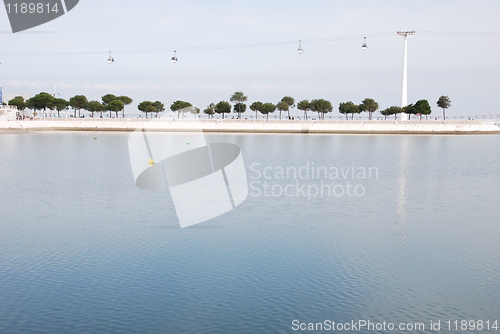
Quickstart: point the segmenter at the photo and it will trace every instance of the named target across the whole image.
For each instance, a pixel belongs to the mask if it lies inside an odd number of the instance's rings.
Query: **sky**
[[[498,58],[500,51],[500,0],[437,1],[364,0],[237,0],[160,0],[139,1],[81,0],[75,8],[60,18],[26,31],[13,34],[5,10],[0,8],[0,85],[3,89],[4,99],[18,95],[31,96],[43,91],[52,93],[57,83],[57,94],[66,99],[81,94],[94,101],[109,93],[130,96],[134,101],[126,110],[130,113],[137,113],[137,104],[144,100],[161,101],[168,107],[175,100],[188,101],[202,109],[212,102],[228,100],[235,91],[243,91],[248,97],[248,104],[257,101],[277,103],[286,94],[297,100],[323,98],[332,102],[335,116],[339,115],[337,106],[341,102],[352,101],[358,104],[366,97],[376,99],[381,109],[400,104],[403,56],[403,39],[395,33],[401,30],[415,30],[416,35],[408,38],[408,102],[413,103],[421,99],[428,99],[435,115],[442,113],[435,103],[441,95],[448,95],[452,102],[448,115],[472,115],[498,113],[494,108],[500,73]],[[302,40],[303,54],[297,54],[298,41]],[[177,50],[178,63],[172,63],[173,50]],[[108,50],[116,62],[107,64]],[[360,49],[366,35],[368,50]]]

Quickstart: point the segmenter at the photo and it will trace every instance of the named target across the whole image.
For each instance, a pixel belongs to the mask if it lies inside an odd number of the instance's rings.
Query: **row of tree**
[[[333,111],[333,107],[330,101],[322,99],[307,100],[303,100],[295,104],[295,99],[289,96],[285,96],[276,104],[258,101],[254,102],[249,106],[251,110],[255,112],[256,119],[258,111],[268,119],[270,113],[274,113],[278,109],[280,120],[282,117],[282,112],[287,112],[290,119],[290,109],[296,107],[304,112],[304,119],[308,118],[308,111],[316,112],[318,115],[318,119],[324,119],[325,114]],[[231,96],[230,101],[235,103],[232,107],[230,103],[226,101],[221,101],[217,103],[210,103],[203,112],[211,117],[216,114],[221,114],[223,118],[232,111],[238,114],[237,118],[241,120],[241,114],[245,112],[247,107],[245,103],[247,99],[243,92],[236,92]],[[422,119],[423,114],[427,118],[432,112],[431,108],[427,100],[420,100],[415,103],[404,107],[393,106],[380,111],[385,118],[390,115],[396,115],[404,112],[410,115],[417,115]],[[379,105],[374,99],[366,98],[358,106],[351,101],[339,104],[339,113],[344,114],[347,120],[350,113],[353,120],[354,114],[358,114],[362,112],[368,112],[369,120],[373,120],[373,113],[379,109]],[[188,102],[184,101],[175,101],[170,108],[174,112],[178,112],[178,119],[181,113],[189,112],[193,114],[197,114],[201,111]],[[443,109],[443,117],[445,120],[445,110],[451,106],[451,100],[446,96],[441,96],[437,102],[438,106]]]
[[[17,96],[7,104],[15,106],[20,110],[28,108],[37,111],[57,110],[59,117],[59,112],[72,107],[74,111],[74,117],[79,117],[82,109],[89,111],[93,117],[95,112],[100,112],[102,118],[103,112],[110,111],[109,118],[114,111],[117,118],[121,110],[123,118],[125,106],[133,102],[129,96],[117,96],[110,94],[103,95],[100,101],[90,101],[83,95],[75,95],[67,101],[47,93],[42,92],[25,101],[23,97]],[[267,117],[278,109],[280,120],[283,112],[287,112],[288,119],[290,116],[290,109],[295,107],[304,112],[304,118],[308,119],[308,111],[316,112],[319,119],[324,119],[326,113],[333,112],[333,107],[330,101],[322,99],[305,100],[295,103],[295,99],[289,96],[285,96],[277,104],[258,101],[252,103],[249,107],[254,112],[256,119],[258,111]],[[226,114],[233,112],[238,114],[237,118],[241,120],[241,115],[246,111],[247,107],[245,103],[249,98],[242,92],[235,92],[229,99],[235,104],[231,105],[228,101],[221,101],[217,103],[210,103],[203,112],[211,117],[216,114],[220,114],[224,119]],[[404,112],[410,115],[418,115],[421,120],[423,115],[427,116],[432,113],[428,100],[420,100],[405,107],[392,106],[379,112],[386,118],[391,115],[396,115]],[[371,98],[366,98],[358,105],[351,101],[340,103],[338,109],[347,119],[350,113],[353,120],[355,114],[368,111],[369,119],[373,119],[373,113],[379,109],[379,104]],[[195,115],[200,113],[200,109],[185,101],[178,100],[172,103],[170,110],[178,113],[178,118],[188,112]],[[144,101],[138,104],[138,109],[146,114],[157,115],[165,110],[164,104],[159,101]],[[443,117],[445,120],[445,110],[451,106],[451,100],[446,96],[441,96],[437,102],[438,107],[443,108]]]
[[[12,106],[16,106],[18,110],[24,110],[27,108],[32,110],[35,112],[41,111],[45,112],[49,110],[52,111],[56,110],[59,117],[61,111],[66,110],[72,107],[74,112],[74,117],[80,117],[82,109],[89,111],[93,117],[95,112],[100,112],[102,117],[103,112],[110,111],[110,117],[112,116],[112,112],[115,112],[117,118],[119,112],[122,111],[122,117],[124,117],[124,110],[125,106],[131,104],[133,101],[129,96],[116,96],[112,94],[107,94],[102,97],[102,102],[98,101],[88,101],[87,97],[83,95],[76,95],[67,100],[61,98],[57,98],[49,93],[42,92],[26,100],[21,96],[16,96],[7,103]]]

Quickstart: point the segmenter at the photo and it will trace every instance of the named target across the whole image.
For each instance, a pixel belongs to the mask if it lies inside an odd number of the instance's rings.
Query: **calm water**
[[[196,226],[180,229],[169,191],[144,191],[134,185],[127,149],[128,133],[38,133],[0,136],[0,333],[294,333],[291,321],[309,322],[365,320],[396,323],[423,322],[426,330],[403,331],[430,333],[429,321],[466,320],[500,320],[500,136],[238,135],[206,135],[210,141],[234,143],[241,147],[251,188],[247,200],[235,210]],[[308,178],[292,177],[301,168],[308,173]],[[312,166],[330,174],[312,175]],[[347,181],[358,192],[347,194]],[[279,174],[280,168],[288,169],[291,175]],[[323,187],[324,193],[314,196],[314,190]],[[289,195],[280,194],[288,185]],[[305,194],[295,188],[305,186]]]

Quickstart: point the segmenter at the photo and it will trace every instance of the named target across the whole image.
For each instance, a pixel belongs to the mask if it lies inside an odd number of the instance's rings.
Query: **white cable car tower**
[[[407,61],[407,38],[409,35],[411,36],[415,34],[415,31],[410,31],[404,30],[406,31],[398,31],[397,34],[404,37],[404,52],[403,67],[402,90],[401,107],[406,107],[408,104],[408,97],[407,74],[408,70]],[[401,119],[404,120],[408,120],[408,114],[404,113],[402,113]]]

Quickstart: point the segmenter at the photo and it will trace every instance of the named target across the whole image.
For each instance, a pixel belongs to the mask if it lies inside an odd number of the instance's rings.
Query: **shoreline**
[[[221,133],[266,133],[335,134],[461,134],[467,135],[476,134],[500,134],[500,127],[489,121],[403,121],[386,120],[364,121],[353,120],[349,121],[287,120],[236,120],[232,119],[218,120],[154,119],[147,120],[141,119],[79,119],[65,120],[58,119],[54,120],[38,120],[0,121],[0,134],[11,133],[9,134],[42,131],[115,131],[130,132],[140,129],[156,132],[190,132],[197,131]]]

